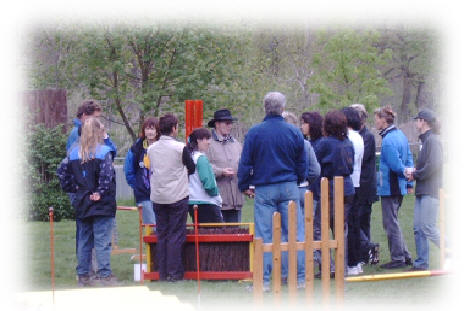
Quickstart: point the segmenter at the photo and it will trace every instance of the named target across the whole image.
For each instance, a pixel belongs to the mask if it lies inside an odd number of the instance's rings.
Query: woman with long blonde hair
[[[95,250],[97,263],[97,276],[94,280],[104,285],[114,285],[118,283],[112,274],[110,263],[112,229],[116,210],[116,202],[115,198],[116,190],[115,175],[110,148],[103,143],[105,133],[103,123],[95,117],[87,118],[82,127],[82,132],[80,142],[70,150],[67,164],[62,164],[58,171],[61,176],[68,174],[71,181],[67,191],[76,193],[72,203],[75,209],[76,219],[77,265],[76,270],[78,277],[78,283],[81,287],[94,285],[94,281],[89,276],[89,269],[93,246]]]

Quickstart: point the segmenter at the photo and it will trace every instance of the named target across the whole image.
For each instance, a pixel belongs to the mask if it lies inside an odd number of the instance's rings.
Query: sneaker
[[[413,265],[413,267],[407,270],[408,271],[412,272],[415,271],[426,271],[427,269],[428,268],[414,267]]]
[[[305,287],[305,282],[303,281],[299,281],[297,284],[297,289],[304,289]]]
[[[269,293],[271,290],[270,285],[268,284],[263,284],[263,292],[265,293]],[[254,289],[253,285],[248,285],[247,287],[246,285],[246,290],[251,293],[252,293]]]
[[[413,262],[411,257],[407,257],[406,259],[405,257],[405,265],[407,265],[412,266],[413,264]]]
[[[349,276],[358,275],[359,273],[358,267],[356,266],[348,266],[347,269],[347,275]]]
[[[121,285],[121,284],[114,275],[110,275],[105,277],[99,276],[98,276],[94,279],[102,286],[116,286]]]
[[[407,265],[404,262],[400,261],[391,261],[391,262],[384,264],[380,265],[380,268],[385,269],[394,269],[403,268]]]
[[[364,262],[359,262],[357,266],[358,270],[359,273],[363,273],[363,268]]]

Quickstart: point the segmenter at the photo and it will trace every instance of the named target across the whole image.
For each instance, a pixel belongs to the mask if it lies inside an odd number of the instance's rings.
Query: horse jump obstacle
[[[272,273],[273,285],[272,289],[276,302],[280,302],[281,290],[281,251],[288,251],[288,288],[290,300],[295,301],[297,294],[297,251],[305,250],[305,291],[306,299],[311,303],[314,293],[314,261],[313,254],[314,250],[321,249],[321,269],[322,297],[324,303],[328,303],[330,296],[330,249],[335,249],[335,278],[337,302],[342,303],[344,295],[344,220],[343,177],[334,177],[334,228],[335,240],[329,240],[330,206],[328,182],[327,178],[321,178],[321,241],[314,241],[313,235],[314,217],[313,196],[310,191],[306,191],[304,204],[305,208],[305,242],[296,242],[296,228],[297,224],[296,205],[292,200],[289,204],[288,221],[288,242],[281,242],[281,216],[277,211],[273,216],[273,243],[263,243],[262,238],[255,238],[254,246],[253,288],[255,301],[259,303],[263,302],[263,258],[265,252],[272,252],[273,271]]]

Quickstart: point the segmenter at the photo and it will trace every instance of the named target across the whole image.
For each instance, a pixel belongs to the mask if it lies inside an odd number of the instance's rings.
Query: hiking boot
[[[359,262],[357,266],[358,270],[359,273],[363,273],[363,268],[364,262]]]
[[[403,268],[407,265],[402,261],[391,261],[391,262],[384,264],[380,265],[380,268],[385,269],[394,269]]]
[[[94,279],[102,286],[116,286],[121,285],[121,284],[114,275],[110,275],[105,277],[99,276],[98,276]]]
[[[412,272],[415,271],[426,271],[427,269],[428,268],[414,267],[413,265],[413,267],[407,270],[408,271]]]
[[[92,279],[87,275],[79,275],[78,278],[78,286],[81,287],[90,287],[95,285],[93,279]]]

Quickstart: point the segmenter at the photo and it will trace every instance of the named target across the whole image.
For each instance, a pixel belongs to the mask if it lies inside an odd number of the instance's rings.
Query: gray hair
[[[286,104],[286,100],[285,96],[281,93],[277,92],[270,92],[265,95],[264,100],[264,107],[266,115],[281,115],[284,110]]]
[[[282,116],[286,122],[287,122],[296,126],[297,127],[299,127],[299,121],[297,117],[293,113],[288,111],[284,111],[282,114]]]
[[[358,111],[358,112],[360,116],[362,124],[363,123],[365,123],[365,121],[368,117],[368,114],[366,110],[364,105],[360,104],[353,104],[349,107],[351,107]]]

